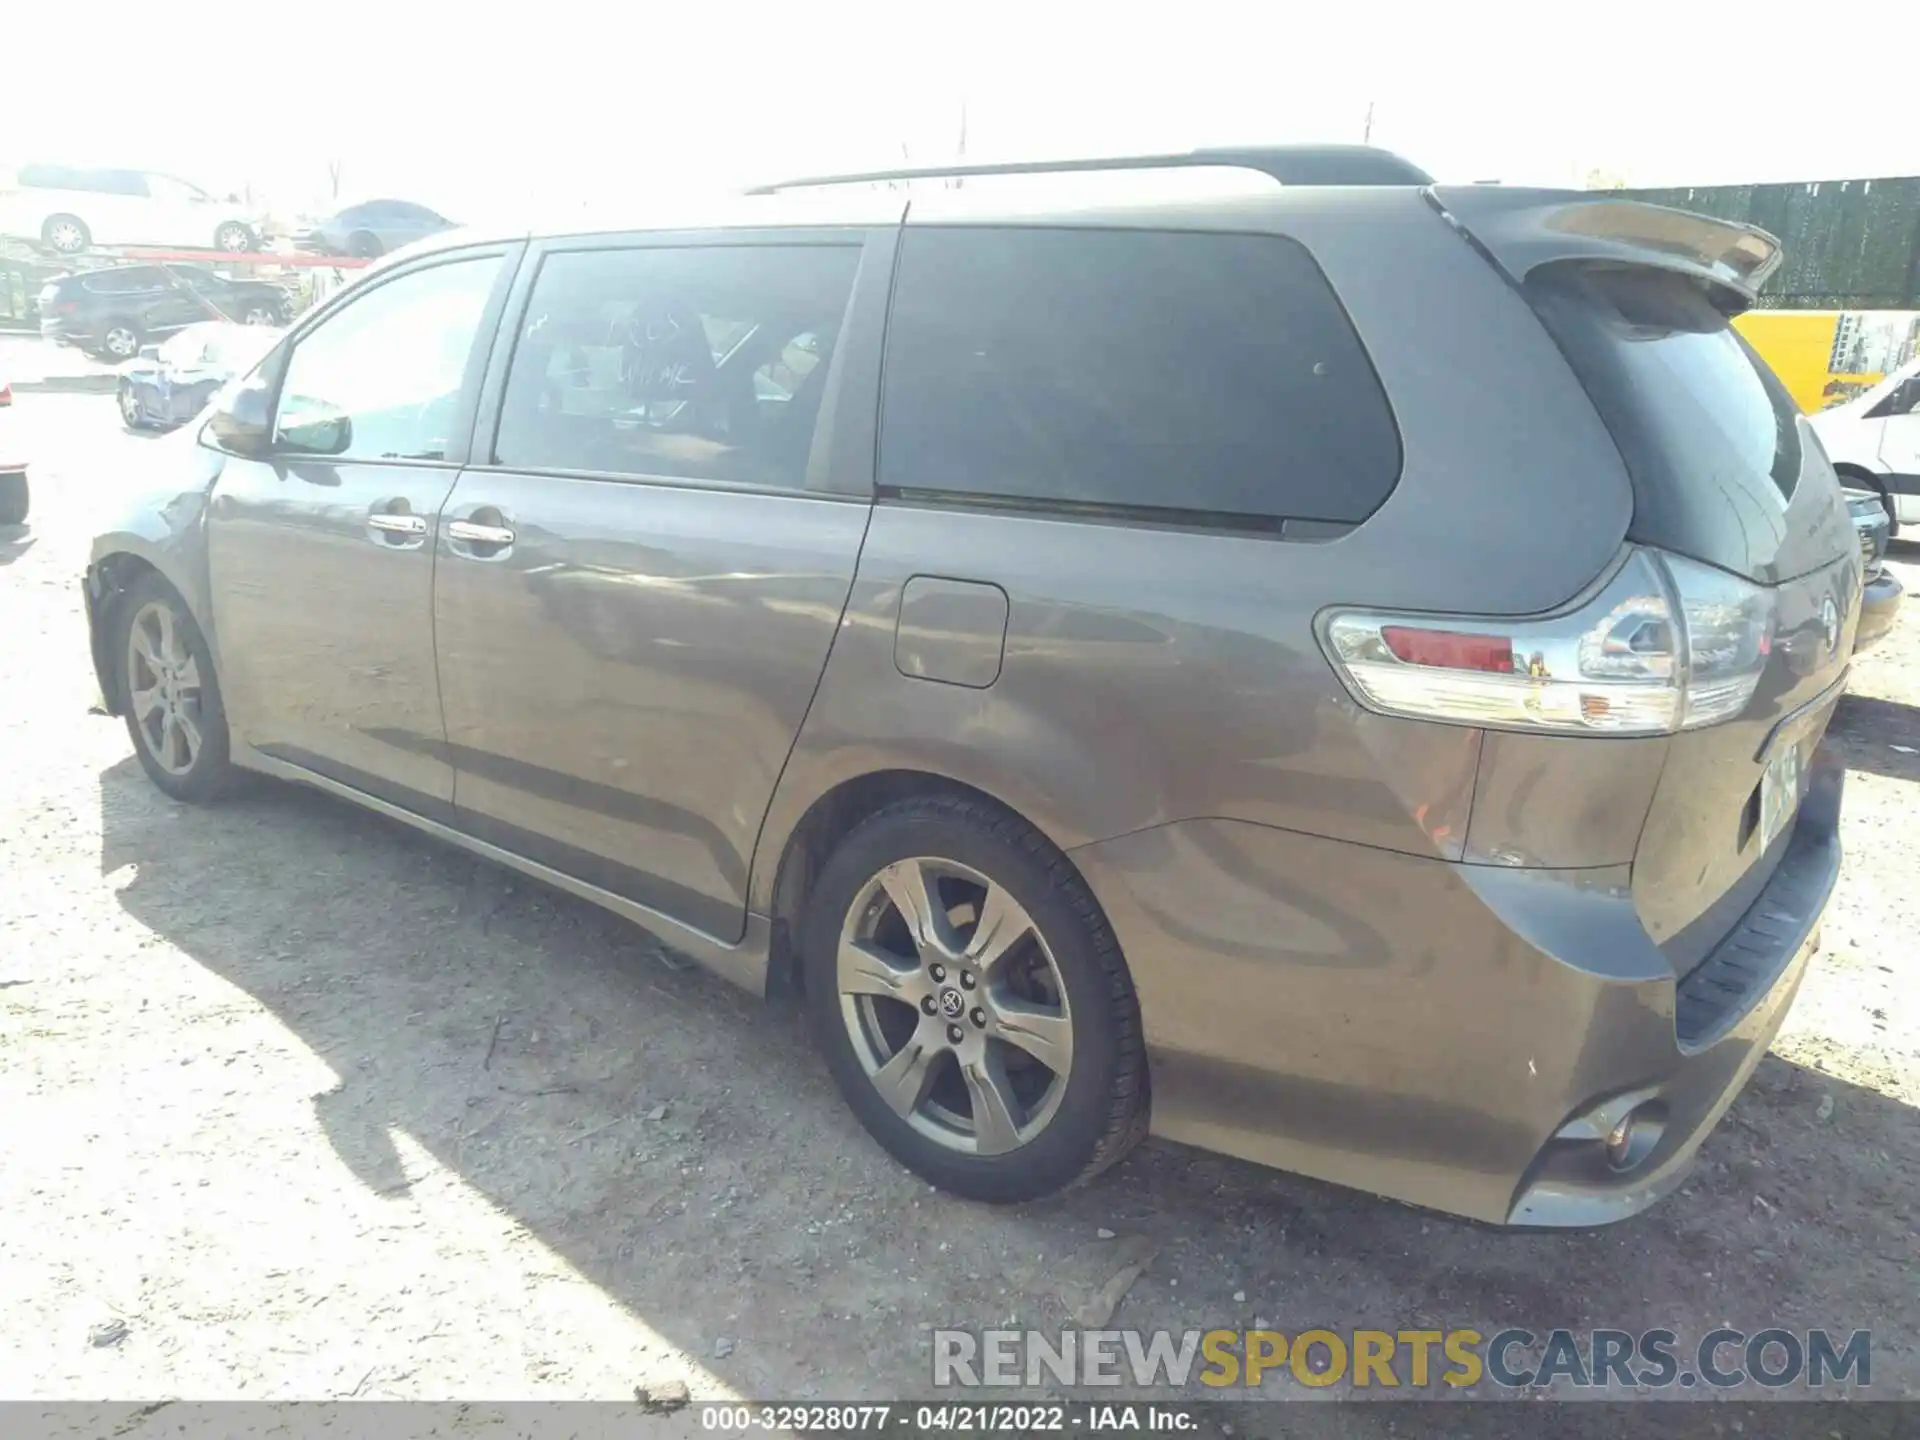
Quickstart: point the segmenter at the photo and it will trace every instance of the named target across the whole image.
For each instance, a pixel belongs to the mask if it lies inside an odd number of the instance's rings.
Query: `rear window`
[[[1328,282],[1303,246],[1276,236],[1122,231],[909,227],[904,239],[887,339],[879,476],[883,488],[1054,505],[1157,512],[1260,526],[1291,518],[1357,523],[1379,506],[1397,482],[1401,460],[1397,429],[1373,369]]]
[[[1635,508],[1630,537],[1767,581],[1788,578],[1834,558],[1810,542],[1821,525],[1794,526],[1789,512],[1833,508],[1839,490],[1822,452],[1806,437],[1800,412],[1788,393],[1697,281],[1653,268],[1569,264],[1544,267],[1526,279],[1527,296],[1555,337],[1617,443],[1634,486]]]

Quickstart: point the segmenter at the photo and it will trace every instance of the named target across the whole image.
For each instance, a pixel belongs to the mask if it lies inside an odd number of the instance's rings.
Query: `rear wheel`
[[[179,596],[156,575],[147,575],[133,584],[121,599],[118,639],[126,723],[141,764],[157,787],[175,799],[198,803],[215,797],[231,783],[230,739],[215,672],[202,634]]]
[[[107,321],[100,333],[99,349],[105,356],[122,361],[133,358],[138,354],[142,341],[142,331],[133,321],[121,319]]]
[[[355,232],[350,238],[348,244],[348,251],[351,256],[368,259],[378,258],[383,252],[383,247],[378,237],[369,232]]]
[[[1014,1202],[1036,1198],[1086,1179],[1115,1162],[1145,1134],[1148,1088],[1137,1004],[1123,958],[1092,896],[1064,856],[1027,823],[986,803],[952,795],[901,801],[863,822],[844,840],[823,869],[808,910],[802,940],[808,1009],[835,1080],[863,1125],[894,1157],[941,1188],[978,1200]]]
[[[0,526],[12,526],[24,523],[28,514],[30,497],[26,472],[21,470],[0,474]]]
[[[49,248],[63,255],[79,254],[93,243],[89,227],[77,217],[69,214],[58,214],[48,218],[42,226],[42,240]]]
[[[264,301],[254,301],[248,303],[241,316],[242,322],[247,325],[256,326],[269,326],[283,323],[285,317],[282,308]]]

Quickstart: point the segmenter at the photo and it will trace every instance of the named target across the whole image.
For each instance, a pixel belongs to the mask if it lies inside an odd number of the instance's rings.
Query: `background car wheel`
[[[202,634],[179,596],[155,575],[147,575],[131,586],[121,599],[117,632],[126,723],[141,765],[158,788],[175,799],[198,803],[214,798],[231,784],[230,739],[214,668]]]
[[[142,341],[141,330],[133,322],[124,320],[111,320],[101,329],[99,348],[104,355],[118,361],[132,359],[138,354]]]
[[[1146,1133],[1147,1075],[1137,1002],[1123,958],[1096,902],[1066,858],[1028,823],[985,802],[953,795],[903,801],[874,815],[848,835],[823,868],[803,923],[802,946],[807,1009],[835,1079],[860,1121],[895,1158],[936,1185],[969,1198],[997,1202],[1029,1200],[1085,1180],[1120,1159]]]
[[[285,322],[284,308],[265,302],[250,302],[244,310],[241,317],[244,324],[259,326],[279,325]]]
[[[118,387],[117,402],[124,424],[129,429],[141,429],[145,424],[138,401],[130,385],[123,380]]]
[[[354,257],[369,259],[377,258],[384,252],[379,238],[369,232],[355,232],[350,238],[348,244],[348,253]]]
[[[30,497],[26,471],[16,471],[0,474],[0,526],[12,526],[24,523],[28,514]]]
[[[63,255],[79,254],[93,243],[89,227],[77,217],[69,214],[58,214],[48,218],[43,224],[42,233],[43,242],[51,249]]]
[[[215,231],[214,246],[216,250],[226,253],[247,253],[255,249],[259,241],[251,227],[239,222],[226,222]]]

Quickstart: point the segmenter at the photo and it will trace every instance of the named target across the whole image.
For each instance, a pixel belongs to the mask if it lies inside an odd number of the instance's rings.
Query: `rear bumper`
[[[1862,604],[1856,631],[1855,654],[1861,652],[1885,637],[1897,621],[1904,590],[1900,580],[1889,570],[1883,568],[1878,575],[1868,581],[1864,589]]]
[[[1153,1130],[1162,1136],[1496,1224],[1587,1227],[1640,1212],[1682,1181],[1699,1146],[1742,1087],[1782,1022],[1817,943],[1817,925],[1839,865],[1837,822],[1843,770],[1822,752],[1785,858],[1741,922],[1695,973],[1736,990],[1685,1044],[1676,1020],[1688,990],[1647,935],[1634,908],[1627,868],[1554,871],[1452,864],[1229,821],[1187,821],[1080,848],[1073,855],[1106,909],[1135,977],[1152,1064]],[[1626,1168],[1613,1169],[1603,1137],[1633,1107],[1639,1123]]]

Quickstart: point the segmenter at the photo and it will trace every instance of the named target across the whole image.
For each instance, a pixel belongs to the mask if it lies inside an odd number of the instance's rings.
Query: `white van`
[[[1875,386],[1851,400],[1811,416],[1810,422],[1845,483],[1876,491],[1888,509],[1896,535],[1902,525],[1920,526],[1920,358],[1918,354]]]
[[[0,234],[39,243],[63,255],[77,254],[94,245],[139,244],[247,252],[261,247],[260,218],[235,199],[219,200],[192,183],[155,172],[126,169],[92,169],[30,163],[9,174],[0,172]]]

